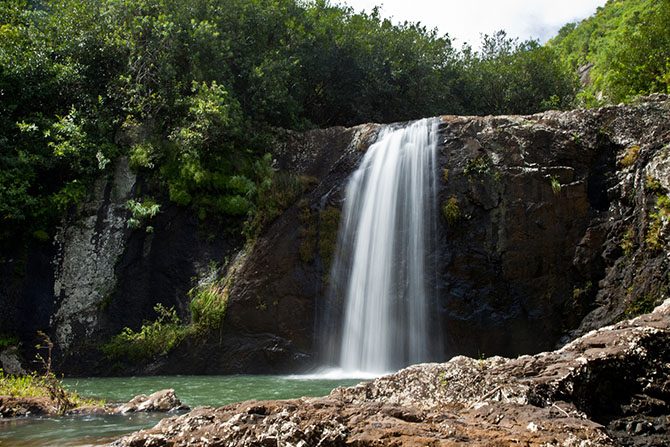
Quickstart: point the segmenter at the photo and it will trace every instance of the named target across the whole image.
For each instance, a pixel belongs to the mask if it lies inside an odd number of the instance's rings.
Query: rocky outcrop
[[[573,446],[665,445],[670,435],[670,299],[652,313],[589,333],[556,351],[511,359],[499,357],[476,359],[457,357],[446,363],[416,365],[389,376],[348,388],[338,388],[325,398],[308,398],[286,401],[245,402],[216,409],[201,408],[182,416],[163,420],[154,428],[130,435],[112,444],[117,447],[164,446],[200,446],[303,445],[307,446],[454,445],[489,446],[494,445]]]
[[[58,250],[54,260],[55,268],[54,284],[55,312],[52,317],[51,324],[57,346],[63,352],[67,354],[72,352],[75,339],[89,339],[99,328],[98,320],[99,310],[110,297],[116,285],[115,266],[124,250],[126,241],[128,211],[126,205],[127,200],[131,198],[136,178],[129,168],[127,159],[123,158],[118,161],[112,180],[102,179],[97,182],[91,198],[82,208],[75,221],[66,219],[55,238],[55,244]]]
[[[549,349],[593,329],[648,310],[668,296],[668,245],[667,218],[653,218],[659,197],[667,194],[667,175],[664,166],[670,142],[670,101],[662,94],[635,105],[546,113],[529,116],[477,117],[444,117],[444,143],[439,161],[444,170],[439,202],[454,200],[458,203],[461,218],[456,221],[443,220],[440,237],[438,291],[447,357],[464,353],[471,356],[502,354],[510,356]],[[664,235],[652,244],[648,236],[655,231]],[[661,187],[649,188],[658,181]]]
[[[0,418],[9,418],[33,416],[54,415],[58,414],[58,408],[49,398],[21,398],[5,396],[0,396]]]
[[[274,151],[276,167],[283,173],[297,177],[306,185],[304,194],[269,226],[251,248],[246,247],[228,263],[228,270],[233,266],[237,271],[232,280],[223,328],[208,337],[183,342],[170,356],[160,359],[149,366],[151,373],[183,374],[260,373],[279,373],[304,369],[315,363],[314,324],[325,290],[324,280],[329,267],[323,256],[327,250],[324,241],[335,244],[339,214],[333,223],[329,210],[339,210],[342,190],[349,174],[354,170],[363,151],[372,142],[379,125],[364,125],[352,128],[335,128],[299,133],[287,132],[277,135],[278,144]]]
[[[444,341],[443,359],[463,353],[475,357],[498,354],[510,356],[548,350],[592,329],[650,310],[668,295],[668,216],[659,217],[656,201],[668,193],[668,147],[670,143],[670,100],[659,94],[633,105],[563,112],[552,111],[529,116],[443,117],[441,128],[439,204],[454,200],[458,208],[458,219],[440,218],[437,254],[438,273],[434,285],[442,330],[434,335]],[[227,336],[235,341],[235,333],[257,333],[267,343],[259,360],[257,351],[241,356],[295,369],[313,364],[319,347],[313,344],[315,327],[324,325],[320,318],[326,312],[337,315],[343,303],[329,302],[326,293],[329,270],[328,243],[334,239],[326,219],[342,207],[344,184],[380,128],[371,124],[349,130],[335,129],[302,135],[290,134],[276,154],[282,168],[296,174],[315,176],[315,186],[271,225],[256,244],[235,283],[225,327],[234,328]],[[659,237],[653,245],[647,239],[654,230]]]

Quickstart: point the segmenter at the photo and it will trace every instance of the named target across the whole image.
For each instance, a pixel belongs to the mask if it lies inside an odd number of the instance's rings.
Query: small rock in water
[[[127,403],[122,405],[116,409],[116,412],[121,414],[135,412],[162,412],[185,411],[190,409],[177,398],[173,389],[166,389],[155,392],[149,396],[143,395],[136,396]]]

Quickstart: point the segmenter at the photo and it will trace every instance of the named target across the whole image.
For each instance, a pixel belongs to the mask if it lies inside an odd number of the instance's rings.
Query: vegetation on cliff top
[[[376,121],[391,122],[444,113],[488,113],[529,112],[570,105],[575,89],[574,78],[560,62],[553,49],[530,42],[516,42],[501,32],[485,38],[482,51],[454,49],[449,38],[410,22],[395,26],[376,12],[364,14],[323,1],[267,0],[7,0],[0,4],[0,240],[3,247],[50,239],[59,217],[85,200],[93,180],[112,171],[116,157],[127,156],[131,165],[176,204],[189,207],[201,218],[219,218],[226,227],[239,229],[245,219],[253,223],[247,233],[253,235],[268,218],[258,215],[275,207],[263,203],[273,159],[264,156],[270,146],[273,126],[295,129]]]
[[[566,25],[548,45],[512,40],[501,31],[483,38],[481,50],[453,48],[450,37],[411,23],[396,25],[381,17],[376,9],[367,14],[319,0],[308,1],[284,0],[6,0],[0,6],[0,246],[10,248],[51,238],[58,218],[85,200],[93,180],[112,171],[116,157],[127,156],[131,165],[176,204],[191,207],[200,218],[216,218],[237,232],[247,220],[246,236],[251,237],[276,214],[276,205],[263,203],[272,187],[272,158],[264,155],[270,146],[274,126],[295,129],[373,121],[388,122],[446,113],[464,114],[527,113],[574,105],[577,68],[591,63],[590,82],[579,94],[580,103],[590,105],[630,99],[639,94],[668,90],[670,76],[670,0],[611,0],[583,23]]]

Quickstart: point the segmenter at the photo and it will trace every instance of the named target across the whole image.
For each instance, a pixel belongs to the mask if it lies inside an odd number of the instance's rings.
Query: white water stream
[[[432,295],[430,281],[434,268],[428,258],[433,246],[435,230],[436,151],[439,119],[423,119],[399,129],[389,128],[382,130],[376,142],[367,151],[360,166],[351,177],[347,186],[338,248],[333,266],[331,289],[343,295],[345,304],[339,359],[332,359],[344,372],[385,373],[410,364],[429,360],[432,334],[430,326]]]

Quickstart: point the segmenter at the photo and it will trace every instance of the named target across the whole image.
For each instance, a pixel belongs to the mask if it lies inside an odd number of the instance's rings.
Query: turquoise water
[[[285,399],[306,396],[324,396],[337,386],[349,386],[358,383],[360,379],[334,379],[311,376],[155,376],[155,377],[66,379],[64,383],[68,389],[75,390],[83,396],[104,399],[108,402],[125,402],[139,394],[146,394],[166,388],[173,388],[182,402],[192,407],[205,405],[216,406],[247,400]],[[166,415],[158,414],[133,414],[129,415],[86,416],[55,418],[29,418],[6,420],[0,419],[0,446],[5,447],[78,447],[103,445],[127,433],[153,426]]]

